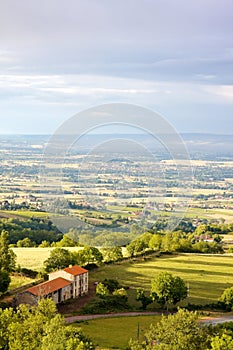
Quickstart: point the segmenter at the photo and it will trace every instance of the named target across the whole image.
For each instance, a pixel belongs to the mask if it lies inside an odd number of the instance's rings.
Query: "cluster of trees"
[[[0,309],[0,349],[19,350],[91,350],[95,349],[95,347],[90,339],[84,336],[81,331],[77,327],[65,325],[65,320],[61,315],[57,313],[56,307],[54,303],[51,299],[42,299],[39,303],[37,307],[30,307],[27,305],[21,305],[15,310],[12,308],[8,308],[4,310]]]
[[[96,287],[96,295],[81,311],[88,314],[99,313],[103,313],[116,312],[123,311],[131,309],[131,307],[128,303],[128,295],[126,289],[121,286],[117,280],[111,279],[104,279],[103,281],[98,283]]]
[[[108,263],[116,261],[123,259],[122,250],[120,247],[106,248],[99,249],[95,247],[89,246],[85,246],[87,247],[82,248],[78,251],[73,251],[66,249],[58,247],[54,248],[50,253],[49,257],[44,263],[45,271],[48,273],[55,270],[62,269],[68,266],[77,264],[82,266],[86,266],[92,264],[93,266],[97,266],[103,262]]]
[[[11,280],[10,277],[10,273],[15,269],[16,261],[16,256],[13,251],[9,248],[9,236],[7,231],[3,230],[1,233],[0,238],[0,295],[5,292],[8,288]]]
[[[17,242],[26,238],[30,239],[31,243],[32,241],[34,245],[39,245],[42,241],[46,241],[51,243],[61,240],[63,236],[53,223],[49,219],[35,218],[32,218],[23,220],[15,219],[0,219],[0,231],[5,230],[9,233],[9,240],[10,244],[17,244]]]
[[[150,329],[145,332],[143,342],[131,340],[129,344],[129,350],[150,350],[154,349],[159,350],[224,350],[233,349],[233,324],[217,326],[214,327],[201,324],[198,320],[198,314],[195,312],[190,312],[184,309],[179,309],[177,313],[166,316],[162,316],[161,320],[156,324],[151,325]]]
[[[219,241],[220,237],[216,234],[216,239],[212,242],[208,242],[200,238],[198,241],[194,233],[187,234],[182,231],[175,231],[173,232],[168,232],[154,233],[146,232],[141,236],[131,242],[127,246],[127,250],[130,256],[136,256],[144,253],[149,250],[153,251],[176,252],[187,252],[210,253],[223,253],[223,248]]]
[[[94,264],[94,266],[100,264],[103,260],[103,256],[99,249],[95,247],[87,246],[77,252],[70,251],[66,249],[62,248],[56,248],[52,250],[48,259],[44,263],[45,270],[47,273],[61,269],[62,269],[68,266],[77,264],[83,266]]]
[[[142,309],[146,310],[146,307],[154,301],[156,302],[164,308],[166,306],[168,310],[169,304],[176,305],[180,301],[186,298],[188,294],[188,289],[183,280],[179,276],[175,276],[168,272],[162,272],[157,275],[155,279],[153,279],[151,283],[151,287],[150,296],[146,296],[144,289],[137,289],[137,300],[142,302]]]

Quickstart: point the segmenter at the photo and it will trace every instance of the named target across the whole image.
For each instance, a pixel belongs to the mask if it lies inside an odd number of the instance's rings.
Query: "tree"
[[[101,254],[102,252],[104,262],[111,262],[118,261],[122,259],[123,259],[122,248],[120,247],[115,247],[111,248],[102,248],[101,250]]]
[[[9,236],[7,231],[3,230],[1,233],[0,238],[0,295],[5,292],[6,292],[9,286],[11,280],[10,277],[10,272],[12,272],[15,267],[16,256],[13,251],[9,248]]]
[[[78,245],[77,241],[73,240],[68,234],[64,234],[62,240],[56,243],[56,246],[59,247],[73,247],[78,246]]]
[[[46,272],[49,272],[57,270],[62,269],[70,265],[72,265],[76,263],[76,262],[72,254],[72,253],[65,249],[61,248],[56,248],[52,250],[48,259],[46,260],[45,260],[44,264]]]
[[[83,335],[79,329],[75,329],[74,327],[65,325],[65,319],[59,314],[57,314],[55,303],[50,299],[40,301],[37,307],[30,307],[27,305],[20,305],[15,311],[11,308],[4,310],[0,309],[0,349],[19,350],[45,350],[49,349],[54,350],[93,350],[94,347],[91,341]]]
[[[20,240],[18,240],[17,245],[17,247],[34,247],[36,246],[35,242],[33,242],[29,239],[31,238],[25,237],[24,239]]]
[[[9,236],[7,231],[3,230],[1,233],[0,238],[0,270],[2,270],[10,273],[11,272],[14,270],[16,262],[16,256],[13,251],[9,248]]]
[[[9,272],[2,270],[0,270],[0,295],[8,290],[9,285],[11,280],[9,273]]]
[[[211,338],[211,350],[224,350],[233,349],[233,338],[232,334],[228,334],[225,330],[221,335],[217,335]]]
[[[129,347],[132,350],[139,350],[143,349],[148,350],[154,349],[163,350],[202,350],[207,349],[207,336],[206,327],[199,325],[198,320],[198,316],[196,312],[190,312],[186,310],[179,309],[177,313],[173,315],[163,316],[157,324],[151,325],[150,329],[145,334],[145,339],[142,343],[131,341]]]
[[[43,240],[39,246],[41,248],[45,248],[50,247],[50,242],[49,242],[45,240]]]
[[[115,290],[120,288],[119,282],[117,280],[113,279],[104,279],[102,283],[106,286],[111,293]]]
[[[162,236],[158,234],[153,234],[153,235],[150,240],[149,243],[149,248],[154,250],[156,251],[161,249],[162,245]]]
[[[188,290],[184,282],[181,278],[177,276],[174,276],[170,273],[166,272],[162,272],[158,274],[158,276],[152,281],[151,288],[151,295],[153,299],[157,301],[163,306],[167,305],[167,309],[168,308],[168,304],[173,304],[173,305],[177,304],[181,300],[186,298],[188,293]]]
[[[99,248],[87,246],[80,252],[80,256],[83,264],[85,265],[86,264],[95,263],[99,264],[101,263],[103,259],[103,255],[101,253],[98,249]]]
[[[107,287],[102,283],[98,283],[96,289],[96,294],[102,297],[105,297],[110,295],[110,293]]]
[[[142,309],[145,310],[146,310],[147,306],[153,302],[153,301],[152,297],[150,297],[146,296],[144,290],[142,289],[138,289],[137,292],[136,300],[139,301],[141,301],[142,305]]]
[[[112,294],[113,296],[117,296],[128,299],[128,295],[126,290],[124,288],[120,288],[115,290],[114,290]]]
[[[220,298],[220,301],[224,302],[227,308],[229,309],[233,309],[233,287],[231,287],[226,289],[225,289]]]

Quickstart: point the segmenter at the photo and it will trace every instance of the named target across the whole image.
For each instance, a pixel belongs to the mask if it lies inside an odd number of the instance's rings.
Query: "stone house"
[[[80,266],[74,265],[76,266],[70,266],[66,268],[49,274],[49,280],[29,288],[23,292],[16,295],[15,300],[16,306],[23,303],[31,305],[35,305],[43,298],[52,298],[56,304],[60,303],[68,299],[77,298],[88,293],[88,271]]]

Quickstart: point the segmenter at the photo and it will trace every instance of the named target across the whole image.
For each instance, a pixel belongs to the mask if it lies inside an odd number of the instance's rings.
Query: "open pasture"
[[[178,255],[171,255],[156,257],[146,258],[146,260],[141,259],[141,261],[135,260],[131,260],[115,265],[102,266],[97,270],[90,273],[90,282],[100,281],[106,278],[111,278],[116,279],[124,286],[128,286],[129,302],[138,308],[140,304],[135,301],[137,287],[143,288],[149,292],[151,281],[160,271],[167,271],[184,279],[189,287],[189,296],[182,304],[192,303],[199,304],[205,304],[217,301],[224,289],[233,285],[233,256],[215,255],[181,254]],[[153,304],[149,308],[153,308]]]
[[[130,339],[138,339],[142,342],[144,332],[149,328],[151,324],[155,324],[160,320],[160,316],[154,315],[156,316],[137,316],[123,317],[107,318],[99,319],[77,323],[77,326],[82,328],[83,332],[90,337],[97,346],[99,345],[101,349],[109,349],[113,348],[118,349],[126,349],[127,346]]]

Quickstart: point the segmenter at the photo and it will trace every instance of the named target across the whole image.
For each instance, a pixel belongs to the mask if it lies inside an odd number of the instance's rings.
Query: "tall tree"
[[[160,272],[154,280],[152,280],[151,289],[151,294],[152,298],[162,305],[167,305],[167,309],[169,304],[176,304],[181,300],[186,298],[188,293],[188,289],[184,282],[181,278],[177,276],[173,276],[171,273],[167,272]]]
[[[63,316],[57,314],[55,305],[51,299],[41,300],[38,306],[30,308],[28,305],[21,305],[16,310],[10,309],[0,310],[0,349],[19,350],[45,350],[49,349],[54,350],[94,350],[94,347],[91,341],[83,335],[80,330],[71,326],[66,326]]]
[[[230,288],[225,289],[220,298],[220,301],[224,302],[226,306],[226,308],[230,310],[233,309],[233,287],[228,287]]]
[[[49,272],[65,268],[71,264],[75,264],[76,262],[73,255],[69,250],[61,248],[56,248],[52,250],[48,259],[46,260],[45,260],[44,264],[46,272]]]
[[[10,273],[10,272],[14,270],[16,261],[16,256],[13,251],[9,248],[9,235],[7,231],[3,230],[1,233],[0,238],[0,270],[5,271]]]
[[[143,349],[148,350],[154,349],[161,350],[201,350],[208,349],[207,344],[207,329],[205,326],[201,326],[198,322],[198,316],[196,312],[190,312],[186,310],[179,309],[177,313],[173,315],[166,316],[162,316],[161,320],[156,324],[151,325],[150,329],[145,334],[145,338],[146,340],[141,343],[131,341],[129,348],[132,350],[139,350]]]
[[[9,236],[7,231],[3,230],[1,233],[0,238],[0,295],[5,292],[6,292],[9,286],[11,280],[10,277],[10,273],[15,267],[16,256],[13,251],[9,248]]]

